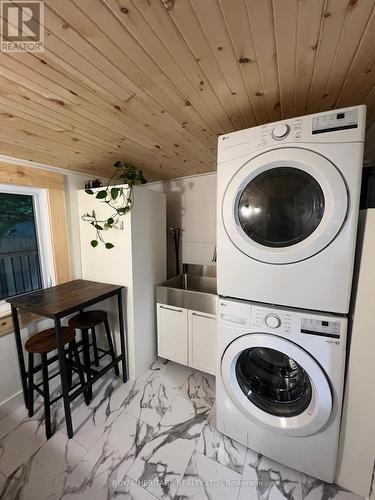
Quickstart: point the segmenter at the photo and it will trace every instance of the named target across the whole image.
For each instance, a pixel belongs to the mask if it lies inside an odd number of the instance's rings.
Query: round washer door
[[[268,334],[257,333],[243,335],[232,342],[225,351],[221,363],[221,375],[228,395],[244,415],[260,425],[279,433],[296,436],[304,436],[313,434],[323,427],[329,419],[332,409],[332,396],[329,383],[320,365],[305,350],[293,343],[283,338]]]
[[[274,264],[286,264],[304,260],[318,253],[332,242],[344,223],[349,204],[346,186],[341,174],[333,164],[323,156],[309,150],[298,148],[281,148],[260,154],[241,167],[231,180],[224,195],[222,210],[223,223],[228,236],[236,247],[245,254],[259,261]]]

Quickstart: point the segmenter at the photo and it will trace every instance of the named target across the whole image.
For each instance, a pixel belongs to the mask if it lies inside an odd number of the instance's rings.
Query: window
[[[50,230],[49,222],[47,198],[45,190],[41,189],[16,187],[4,185],[0,185],[0,317],[10,313],[10,306],[5,302],[6,298],[53,285],[54,279]]]

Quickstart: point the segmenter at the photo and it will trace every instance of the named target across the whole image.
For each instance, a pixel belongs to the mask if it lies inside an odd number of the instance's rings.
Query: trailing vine
[[[82,220],[92,225],[96,231],[96,238],[90,241],[91,246],[95,248],[101,243],[109,250],[115,246],[110,242],[106,242],[103,235],[103,231],[111,229],[118,223],[120,218],[129,212],[133,206],[133,187],[138,184],[145,184],[147,181],[144,176],[142,171],[131,165],[125,162],[117,161],[114,165],[114,172],[109,181],[106,187],[96,192],[91,189],[85,189],[85,192],[106,204],[113,209],[113,213],[107,219],[98,219],[94,211],[92,214],[86,213],[81,216]],[[118,179],[123,183],[128,187],[118,187],[111,184]]]

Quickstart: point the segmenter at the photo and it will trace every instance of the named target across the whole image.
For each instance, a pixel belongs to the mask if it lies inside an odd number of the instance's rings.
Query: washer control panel
[[[284,335],[291,336],[304,334],[314,336],[326,337],[328,339],[340,339],[341,335],[341,322],[332,317],[325,317],[312,314],[310,315],[303,312],[291,312],[287,309],[276,309],[253,305],[251,309],[251,328],[255,330],[268,332],[278,335]]]
[[[279,328],[281,325],[281,320],[279,316],[275,314],[270,313],[265,317],[265,321],[266,325],[270,328]]]
[[[299,309],[295,309],[279,306],[271,306],[264,304],[225,298],[221,297],[218,301],[218,318],[219,332],[227,338],[250,333],[260,333],[283,337],[304,346],[308,349],[315,345],[325,345],[332,349],[345,350],[348,324],[347,318],[327,313],[321,313]]]
[[[309,317],[301,317],[301,325],[300,332],[306,334],[317,335],[335,338],[340,339],[340,322],[336,321],[322,320]]]
[[[292,325],[292,317],[290,313],[286,310],[279,310],[276,312],[260,307],[256,307],[252,306],[251,323],[251,327],[255,329],[260,329],[270,331],[274,331],[278,333],[290,334]]]

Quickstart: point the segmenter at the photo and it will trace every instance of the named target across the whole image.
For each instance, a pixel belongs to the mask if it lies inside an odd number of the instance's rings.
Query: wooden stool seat
[[[110,355],[112,357],[112,361],[116,361],[116,356],[107,314],[105,310],[90,310],[88,311],[82,311],[77,315],[73,317],[68,321],[69,327],[76,329],[81,330],[82,335],[84,362],[84,366],[89,380],[91,377],[91,367],[90,346],[88,333],[91,329],[93,351],[94,355],[95,366],[99,366],[99,352]],[[108,344],[108,350],[104,350],[103,348],[98,348],[96,334],[96,327],[103,324],[104,326]],[[117,363],[113,368],[116,376],[119,376],[119,369]]]
[[[50,328],[40,332],[34,335],[27,340],[25,344],[25,348],[27,352],[32,353],[37,353],[41,354],[50,352],[57,349],[57,342],[54,328]],[[75,335],[75,330],[71,327],[62,327],[61,330],[63,337],[64,345],[70,343],[74,339]]]
[[[107,318],[107,313],[102,310],[92,310],[90,311],[86,311],[79,314],[71,318],[68,322],[69,326],[75,329],[90,329],[99,325],[105,322]]]

